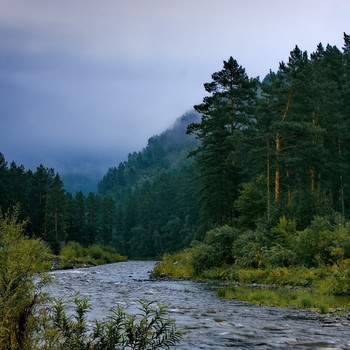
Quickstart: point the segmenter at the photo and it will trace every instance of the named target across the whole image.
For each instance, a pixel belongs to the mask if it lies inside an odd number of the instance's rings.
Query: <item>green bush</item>
[[[94,244],[86,248],[82,247],[79,243],[75,242],[69,242],[65,247],[61,249],[60,254],[63,258],[73,262],[83,262],[88,264],[97,265],[116,262],[125,261],[127,260],[127,257],[120,255],[116,253],[115,249],[109,246],[101,246]]]
[[[74,317],[68,316],[65,310],[65,304],[61,301],[56,301],[54,305],[46,316],[45,322],[42,326],[42,332],[44,336],[41,341],[41,350],[66,350],[70,349],[81,350],[147,349],[151,350],[169,348],[169,346],[174,345],[180,341],[182,337],[182,332],[176,328],[175,321],[168,317],[168,312],[166,307],[158,305],[153,301],[140,301],[139,313],[136,315],[130,315],[122,311],[119,307],[111,310],[111,315],[101,321],[96,321],[92,324],[87,321],[87,313],[90,307],[88,300],[77,295],[74,299],[75,307],[75,313]]]
[[[265,255],[266,265],[274,267],[286,267],[291,266],[296,264],[297,258],[296,253],[291,250],[283,247],[279,245],[275,245],[265,252]]]
[[[174,279],[185,278],[190,278],[194,277],[194,269],[192,263],[192,249],[186,249],[178,253],[172,254],[165,254],[162,259],[162,262],[157,264],[156,265],[152,273],[157,277],[166,276],[170,277]]]
[[[268,248],[270,244],[269,234],[261,230],[256,230],[254,231],[246,231],[241,233],[233,243],[232,248],[232,253],[235,260],[235,265],[239,267],[250,268],[260,268],[265,266],[266,262],[265,252]]]
[[[331,265],[338,260],[348,256],[347,248],[348,248],[350,240],[349,227],[341,225],[332,225],[327,217],[315,217],[309,226],[305,230],[298,233],[296,252],[297,253],[299,262],[307,266],[319,266],[326,264]]]
[[[65,247],[61,249],[60,254],[62,256],[68,260],[76,260],[84,258],[86,256],[85,249],[77,242],[76,242],[70,241],[72,242],[68,242],[68,243]]]
[[[214,247],[203,243],[197,243],[192,249],[192,253],[191,262],[195,271],[196,275],[200,275],[203,271],[211,268],[217,265],[220,265],[220,261],[218,259],[218,254]]]
[[[47,249],[41,241],[34,239],[28,239],[23,235],[23,231],[25,223],[18,223],[16,213],[13,215],[0,216],[0,350],[26,350],[31,348],[32,340],[39,320],[36,315],[39,307],[45,299],[45,295],[41,292],[41,287],[50,280],[44,273],[38,274],[47,268],[47,260],[49,253]]]
[[[227,264],[231,264],[235,261],[232,252],[232,246],[234,241],[238,235],[238,230],[228,226],[223,226],[211,230],[207,232],[203,243],[199,243],[194,246],[192,250],[192,263],[195,271],[198,275],[205,270],[217,266],[221,266]]]
[[[262,218],[266,216],[267,205],[266,200],[266,179],[263,177],[259,177],[253,182],[243,184],[243,188],[240,190],[240,194],[234,204],[239,214],[237,221],[238,225],[241,227],[253,229],[257,227],[257,222]]]
[[[232,253],[232,244],[239,234],[239,231],[232,227],[225,225],[227,226],[223,226],[207,231],[204,241],[208,245],[212,246],[215,251],[216,266],[233,263],[234,261]]]
[[[277,244],[285,248],[290,249],[294,249],[295,245],[295,240],[297,236],[297,221],[288,219],[284,216],[279,219],[279,220],[278,224],[270,230],[274,235],[274,239]]]

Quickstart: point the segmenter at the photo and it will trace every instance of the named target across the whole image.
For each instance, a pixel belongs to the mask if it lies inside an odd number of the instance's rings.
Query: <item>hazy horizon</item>
[[[271,70],[276,71],[280,61],[288,59],[289,52],[297,45],[310,53],[315,50],[319,42],[343,47],[343,32],[350,32],[348,17],[350,2],[325,0],[296,1],[285,6],[276,0],[261,2],[249,0],[243,2],[228,0],[181,0],[174,2],[160,0],[140,1],[103,0],[97,3],[91,0],[63,0],[59,2],[49,2],[42,0],[0,0],[0,123],[0,151],[8,161],[33,169],[41,163],[47,167],[52,167],[62,174],[74,173],[101,176],[110,168],[127,159],[128,153],[142,150],[150,137],[160,133],[173,124],[176,119],[188,111],[206,95],[202,85],[211,80],[211,74],[222,68],[222,62],[232,56],[245,68],[249,76],[263,78]]]

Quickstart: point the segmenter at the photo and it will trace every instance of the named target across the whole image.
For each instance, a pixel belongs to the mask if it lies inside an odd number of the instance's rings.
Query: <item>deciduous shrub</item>
[[[65,303],[61,301],[56,301],[54,305],[48,312],[42,331],[44,335],[40,349],[43,350],[106,350],[129,349],[146,349],[151,350],[169,348],[169,346],[174,345],[180,341],[182,337],[182,332],[176,328],[174,320],[169,318],[167,308],[159,305],[152,301],[140,301],[139,313],[136,315],[130,315],[121,310],[120,307],[111,310],[111,314],[102,321],[96,321],[93,323],[87,322],[87,313],[90,307],[88,300],[78,295],[74,298],[75,308],[75,315],[72,317],[67,315],[65,308]]]
[[[126,261],[127,257],[117,254],[114,248],[107,246],[101,246],[94,244],[88,247],[82,247],[79,243],[75,242],[68,242],[68,244],[60,251],[60,255],[64,258],[71,261],[76,262],[82,262],[95,265],[117,262]]]
[[[341,225],[332,225],[327,217],[315,217],[309,226],[304,231],[298,232],[298,237],[296,251],[299,263],[305,264],[307,266],[319,266],[323,264],[333,264],[338,260],[349,257],[349,248],[350,240],[349,227]]]
[[[163,276],[170,277],[174,279],[185,278],[194,278],[194,269],[192,263],[192,249],[186,249],[178,253],[172,254],[165,254],[162,259],[162,262],[157,264],[156,265],[153,271],[153,275],[158,277]]]
[[[223,226],[211,230],[207,232],[204,241],[204,243],[200,243],[194,246],[192,252],[192,263],[195,270],[198,275],[203,271],[210,268],[215,266],[219,266],[227,264],[231,264],[235,261],[232,252],[232,246],[234,241],[237,237],[238,233],[236,229],[228,226]]]
[[[16,213],[12,215],[0,216],[0,350],[25,350],[30,349],[35,331],[39,321],[37,314],[38,308],[45,299],[45,297],[41,290],[42,286],[50,280],[46,274],[37,274],[46,268],[48,252],[43,243],[39,240],[26,238],[23,234],[24,223],[18,223]]]

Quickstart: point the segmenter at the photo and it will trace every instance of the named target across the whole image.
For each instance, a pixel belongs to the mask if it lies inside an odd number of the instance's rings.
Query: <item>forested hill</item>
[[[99,194],[103,195],[110,194],[118,200],[124,197],[125,193],[146,181],[154,179],[163,171],[170,168],[174,169],[189,164],[188,155],[189,151],[198,146],[198,141],[192,136],[186,134],[186,129],[189,124],[200,120],[199,114],[193,111],[188,113],[177,119],[173,126],[159,135],[154,136],[149,139],[146,147],[141,151],[132,153],[128,155],[128,160],[120,163],[119,166],[110,168],[99,184],[98,189]]]
[[[186,129],[189,124],[200,120],[199,114],[193,111],[179,118],[172,127],[161,134],[149,139],[147,147],[141,151],[129,155],[128,160],[109,170],[99,184],[99,193],[91,193],[85,194],[81,191],[74,194],[66,191],[60,176],[54,169],[47,168],[40,164],[34,172],[12,162],[10,166],[0,152],[0,215],[18,206],[19,219],[28,219],[26,231],[29,235],[42,238],[57,252],[63,242],[75,241],[86,247],[95,243],[114,246],[118,251],[131,257],[153,257],[164,252],[176,250],[185,246],[191,241],[197,222],[197,213],[191,188],[193,160],[187,157],[190,150],[198,146],[198,140],[192,135],[186,135]]]
[[[150,138],[147,145],[142,151],[129,154],[127,161],[121,163],[116,167],[110,168],[98,186],[99,195],[110,197],[116,205],[116,211],[114,235],[114,243],[119,251],[130,256],[139,257],[153,257],[168,251],[175,251],[188,245],[193,238],[198,222],[197,205],[194,198],[193,167],[193,160],[188,157],[189,152],[199,145],[198,140],[192,135],[186,134],[188,125],[200,120],[199,114],[193,111],[187,113],[177,120],[173,126],[161,134]]]

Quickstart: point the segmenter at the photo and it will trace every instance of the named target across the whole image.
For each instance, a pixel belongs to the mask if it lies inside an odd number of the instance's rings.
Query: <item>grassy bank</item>
[[[246,301],[267,306],[290,307],[302,309],[314,309],[323,313],[340,306],[336,298],[337,295],[348,294],[350,273],[349,265],[346,261],[341,265],[325,266],[317,268],[295,267],[280,267],[276,268],[268,267],[255,269],[251,268],[240,268],[234,265],[226,265],[203,270],[200,274],[196,273],[194,268],[192,250],[188,249],[173,255],[166,254],[161,261],[155,268],[153,272],[154,276],[176,279],[191,279],[205,281],[218,281],[217,297]],[[346,309],[346,305],[341,306]]]
[[[302,290],[294,290],[285,288],[281,289],[260,288],[252,287],[242,287],[233,285],[231,286],[221,287],[217,289],[217,294],[220,298],[233,299],[250,302],[256,304],[267,306],[275,306],[284,308],[289,307],[300,309],[314,309],[322,313],[326,313],[330,310],[338,306],[335,298],[331,295],[323,294],[316,292],[312,292],[301,289]]]
[[[54,269],[64,269],[77,267],[92,266],[118,262],[127,261],[128,258],[117,253],[112,247],[106,246],[100,246],[95,244],[88,247],[82,247],[79,243],[75,242],[69,242],[65,247],[61,249],[59,256],[52,256],[51,259]]]

